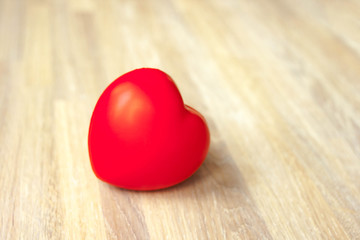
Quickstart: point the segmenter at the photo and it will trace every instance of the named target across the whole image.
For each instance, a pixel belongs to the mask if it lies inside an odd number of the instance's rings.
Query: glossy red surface
[[[113,185],[123,188],[135,190],[154,190],[172,186],[188,178],[198,169],[205,159],[209,146],[210,135],[205,119],[200,113],[188,106],[184,105],[182,98],[173,80],[165,73],[157,69],[144,68],[131,71],[121,76],[109,85],[101,95],[96,105],[91,119],[88,139],[90,159],[93,171],[98,178]]]

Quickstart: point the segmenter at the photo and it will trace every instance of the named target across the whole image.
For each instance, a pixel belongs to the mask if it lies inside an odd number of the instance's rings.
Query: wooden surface
[[[0,0],[0,239],[272,239],[360,239],[360,2],[355,0],[343,1],[279,0],[275,1],[257,0],[196,1],[190,0],[153,1],[115,0],[48,1],[44,0]],[[115,188],[99,181],[91,170],[87,150],[87,131],[93,107],[104,88],[119,75],[138,67],[153,67],[162,69],[174,78],[186,102],[204,114],[209,124],[212,139],[209,153],[204,164],[194,176],[176,187],[156,192],[134,192]]]

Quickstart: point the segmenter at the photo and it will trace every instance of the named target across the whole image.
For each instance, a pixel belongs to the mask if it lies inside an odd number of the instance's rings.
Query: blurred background
[[[342,1],[332,0],[254,0],[142,0],[0,0],[0,239],[264,239],[357,239],[360,235],[360,78],[360,2],[355,0]],[[193,177],[176,187],[151,193],[126,191],[112,187],[97,180],[91,170],[87,149],[87,136],[90,117],[99,95],[114,79],[128,71],[143,67],[159,68],[169,74],[175,81],[186,103],[199,110],[206,117],[211,133],[211,147],[205,163]]]

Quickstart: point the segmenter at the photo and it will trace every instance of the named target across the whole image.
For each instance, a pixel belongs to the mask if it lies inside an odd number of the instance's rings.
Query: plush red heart
[[[169,187],[181,182],[189,177],[200,167],[206,156],[209,147],[210,135],[205,119],[199,112],[184,104],[181,96],[173,80],[165,73],[157,69],[144,68],[131,71],[119,77],[107,87],[100,97],[95,107],[90,124],[88,142],[90,159],[93,171],[98,178],[113,185],[123,188],[135,190],[154,190]]]

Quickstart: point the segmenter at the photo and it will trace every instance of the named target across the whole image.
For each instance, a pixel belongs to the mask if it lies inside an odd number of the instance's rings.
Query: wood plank
[[[157,0],[153,1],[111,0],[98,1],[42,0],[20,1],[0,0],[0,239],[360,239],[360,70],[360,3],[354,0],[348,1],[300,0],[258,1],[231,0],[225,1]],[[87,137],[91,113],[98,98],[107,85],[123,73],[139,67],[160,68],[172,76],[180,90],[185,102],[202,112],[208,121],[211,134],[211,146],[204,164],[191,178],[173,187],[159,191],[139,192],[116,188],[98,180],[92,172],[88,156]]]

